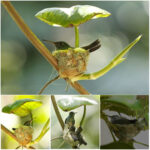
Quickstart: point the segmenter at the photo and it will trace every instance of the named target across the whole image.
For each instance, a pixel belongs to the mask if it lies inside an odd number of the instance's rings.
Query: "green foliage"
[[[42,10],[35,15],[37,18],[48,24],[53,26],[68,27],[78,26],[83,23],[87,22],[88,20],[103,17],[107,17],[111,15],[108,11],[104,10],[94,6],[86,5],[77,5],[69,8],[49,8]]]
[[[69,111],[77,108],[84,105],[92,105],[97,104],[97,102],[89,98],[80,96],[76,97],[78,96],[65,96],[63,97],[59,99],[58,99],[57,103],[60,108],[64,111]]]
[[[42,102],[38,100],[32,99],[20,99],[22,100],[18,100],[13,103],[3,107],[2,112],[7,113],[12,113],[22,117],[25,116],[26,116],[31,113],[32,110],[37,108],[41,106],[42,104]]]
[[[133,143],[128,144],[126,143],[120,142],[122,141],[116,141],[118,142],[113,142],[106,145],[101,146],[101,149],[134,149],[133,144]]]
[[[121,140],[119,141],[115,141],[106,145],[102,145],[101,148],[106,149],[110,149],[108,148],[115,149],[122,149],[120,148],[127,149],[134,149],[133,144],[133,143],[137,141],[128,140],[126,139],[130,137],[132,140],[133,136],[134,137],[140,132],[149,128],[149,124],[148,126],[149,120],[148,121],[149,115],[149,110],[148,108],[149,104],[148,99],[148,95],[140,96],[125,96],[119,95],[121,96],[101,96],[101,117],[106,123],[111,133],[113,132],[115,135],[117,137]],[[105,114],[105,111],[107,110],[119,113],[125,114],[128,116],[132,116],[137,118],[137,122],[134,124],[112,124],[111,121],[108,120],[107,114]],[[141,144],[146,146],[146,144],[140,143],[138,144]],[[131,136],[132,134],[132,138],[129,136]],[[124,136],[124,140],[122,137]],[[118,129],[119,131],[119,132],[117,131]]]
[[[147,121],[148,123],[148,95],[145,99],[139,100],[138,100],[136,96],[114,96],[110,97],[102,97],[101,100],[101,109],[102,111],[105,110],[115,111],[119,113],[123,113],[130,116],[134,116],[138,118],[142,117],[146,117],[145,118]]]

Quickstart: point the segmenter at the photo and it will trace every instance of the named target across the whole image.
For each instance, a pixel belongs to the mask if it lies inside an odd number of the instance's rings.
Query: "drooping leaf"
[[[92,105],[97,104],[97,102],[91,98],[91,99],[86,97],[78,96],[63,96],[61,97],[57,100],[57,102],[58,106],[64,111],[69,111],[77,108],[84,105]]]
[[[37,18],[48,24],[53,26],[68,27],[77,26],[81,24],[86,22],[91,19],[94,19],[102,17],[107,17],[111,15],[108,11],[104,10],[94,6],[86,5],[78,5],[68,8],[47,8],[42,10],[35,15]]]
[[[41,106],[42,104],[42,102],[38,100],[32,99],[20,99],[22,100],[18,100],[13,103],[3,107],[2,112],[7,113],[12,113],[22,117],[27,115],[31,113],[31,110],[35,109]]]

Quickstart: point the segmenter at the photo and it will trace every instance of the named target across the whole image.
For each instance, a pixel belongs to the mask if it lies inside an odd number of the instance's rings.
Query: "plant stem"
[[[99,70],[99,71],[92,73],[88,74],[84,74],[73,78],[72,81],[73,83],[73,81],[84,80],[94,80],[102,76],[112,69],[113,68],[117,66],[119,64],[126,60],[126,58],[124,58],[124,57],[135,44],[141,39],[142,35],[140,35],[132,42],[122,51],[106,66],[102,69]]]
[[[48,127],[50,120],[51,119],[48,119],[43,128],[39,136],[34,140],[27,145],[28,146],[30,146],[36,143],[38,143],[47,132],[50,128]]]
[[[7,134],[10,136],[19,143],[18,140],[14,134],[15,133],[13,133],[5,127],[6,126],[1,125],[1,129]]]
[[[58,65],[56,59],[54,58],[50,52],[45,46],[31,30],[25,23],[13,6],[9,1],[2,1],[2,3],[3,5],[10,15],[14,20],[18,26],[25,35],[27,38],[36,48],[46,60],[48,60],[49,63],[53,65],[53,66],[58,72]],[[76,82],[72,83],[69,79],[64,79],[71,84],[73,88],[74,88],[81,94],[86,94],[86,95],[90,93],[84,89],[80,84]]]
[[[79,47],[79,27],[77,26],[75,26],[75,46],[76,48]]]
[[[53,95],[51,95],[51,98],[54,109],[58,120],[63,130],[64,130],[64,123],[59,111],[59,110],[56,103],[55,96]]]
[[[147,147],[150,146],[148,144],[144,144],[144,143],[133,140],[134,142],[135,143],[143,145]]]
[[[54,140],[63,138],[63,136],[59,136],[61,137],[56,137],[50,140],[53,141]]]
[[[84,110],[82,118],[80,123],[80,127],[81,127],[85,118],[86,112],[86,105],[84,105]]]
[[[60,78],[59,74],[58,76],[57,76],[53,79],[45,83],[45,84],[42,88],[39,93],[39,95],[43,93],[44,89],[50,84]]]
[[[116,141],[116,139],[112,132],[111,127],[110,129],[110,124],[108,120],[106,115],[101,111],[101,117],[104,121],[105,119],[106,125],[107,123],[108,129],[109,129],[111,134],[114,141],[115,143]]]

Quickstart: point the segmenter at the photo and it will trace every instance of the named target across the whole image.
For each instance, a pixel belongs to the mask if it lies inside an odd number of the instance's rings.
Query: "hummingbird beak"
[[[48,40],[43,39],[42,41],[47,42],[53,44],[55,44],[55,42]]]

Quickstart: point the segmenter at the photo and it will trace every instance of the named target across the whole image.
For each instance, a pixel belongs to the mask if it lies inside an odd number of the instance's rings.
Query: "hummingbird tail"
[[[90,44],[81,48],[84,48],[82,49],[89,50],[89,52],[92,52],[96,50],[101,47],[100,40],[98,39],[96,40]]]

